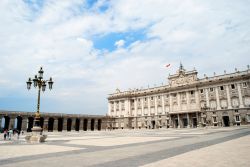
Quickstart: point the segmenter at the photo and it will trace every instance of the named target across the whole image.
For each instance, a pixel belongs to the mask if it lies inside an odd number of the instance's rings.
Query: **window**
[[[235,89],[235,85],[233,84],[231,84],[231,89]]]
[[[238,113],[238,110],[235,110],[236,113]]]
[[[243,84],[242,84],[245,89],[247,86],[247,82],[243,82]]]
[[[146,101],[147,101],[147,98],[143,99]]]
[[[158,99],[160,99],[160,96],[158,96]]]
[[[220,86],[220,90],[224,90],[224,87],[222,86]]]
[[[153,100],[153,97],[151,97],[151,100]]]
[[[190,91],[190,94],[193,95],[194,93],[194,91]]]
[[[240,121],[240,117],[238,115],[234,118],[236,118],[236,121]]]
[[[215,90],[212,88],[210,88],[210,92],[213,92]]]
[[[138,102],[140,102],[140,99],[138,99]]]
[[[216,121],[217,123],[217,117],[213,117],[215,123]]]
[[[203,89],[202,90],[201,88],[200,93],[203,94]]]

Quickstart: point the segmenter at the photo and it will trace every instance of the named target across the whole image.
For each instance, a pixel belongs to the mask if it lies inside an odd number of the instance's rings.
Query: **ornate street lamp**
[[[38,142],[42,142],[41,139],[42,141],[44,136],[45,137],[44,139],[45,141],[46,136],[41,134],[42,130],[41,126],[40,125],[40,93],[42,89],[43,93],[46,89],[47,83],[51,91],[53,83],[52,78],[51,76],[49,80],[44,80],[43,78],[43,74],[44,72],[42,68],[42,66],[38,72],[38,75],[35,75],[34,79],[29,78],[27,82],[27,88],[29,91],[33,82],[34,87],[37,88],[38,88],[38,93],[37,110],[35,116],[35,123],[33,129],[32,127],[32,132],[35,132],[31,135],[33,136],[26,136],[26,140],[30,140],[28,141],[35,140],[33,141],[38,140],[40,141]],[[39,135],[35,133],[38,132],[39,132]]]

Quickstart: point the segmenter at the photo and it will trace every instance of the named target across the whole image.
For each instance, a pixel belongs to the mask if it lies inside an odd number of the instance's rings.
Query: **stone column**
[[[205,88],[206,102],[206,106],[209,107],[210,107],[209,96],[208,92],[208,88]]]
[[[58,120],[57,116],[54,120],[53,132],[54,131],[58,131]]]
[[[44,120],[44,125],[43,126],[45,131],[48,131],[48,119],[50,118],[45,117]]]
[[[15,118],[14,117],[10,117],[9,125],[9,129],[13,129],[14,127],[15,122]]]
[[[188,123],[187,128],[190,128],[190,122],[189,113],[186,113],[187,121],[187,125]]]
[[[162,110],[162,114],[166,114],[165,104],[164,95],[161,96]]]
[[[239,98],[240,106],[238,107],[243,108],[244,106],[242,96],[241,90],[240,83],[237,83],[237,86]]]
[[[171,113],[173,110],[173,105],[172,96],[173,95],[169,94],[169,103],[170,107],[169,105],[170,109],[169,107]]]
[[[134,117],[137,117],[137,98],[135,98],[134,101]]]
[[[64,118],[63,119],[63,129],[62,127],[63,131],[67,131],[67,122],[68,118],[66,117]]]
[[[128,116],[131,116],[131,106],[130,99],[128,99]]]
[[[141,101],[141,115],[144,116],[144,98],[142,98]]]
[[[198,112],[196,112],[197,125],[197,127],[201,126],[201,120],[200,120]]]
[[[181,127],[180,124],[181,124],[180,121],[180,115],[178,114],[177,113],[178,117],[178,127],[176,128],[180,128]]]
[[[75,126],[76,122],[76,118],[70,118],[72,119],[71,130],[71,131],[75,131],[75,130],[76,124]]]
[[[154,101],[155,109],[155,113],[153,114],[158,115],[158,107],[157,103],[158,99],[158,96],[155,96]]]
[[[191,109],[190,108],[190,98],[188,90],[186,93],[187,106],[187,110]]]
[[[194,91],[195,95],[196,109],[199,110],[200,108],[200,100],[199,93],[198,89]]]
[[[230,96],[229,87],[227,84],[226,87],[227,99],[228,105],[228,109],[232,109],[231,97]]]
[[[180,93],[177,93],[177,100],[178,110],[179,112],[181,108],[180,104],[181,105]]]
[[[130,114],[128,114],[129,112],[128,99],[125,99],[124,104],[125,110],[124,117],[126,117]]]
[[[221,108],[219,96],[218,89],[218,87],[215,87],[216,99],[217,106],[217,110],[220,110]]]
[[[148,97],[148,114],[150,117],[151,113],[151,104],[150,106],[151,99],[152,98]]]
[[[117,113],[116,110],[116,101],[114,101],[114,115],[112,116],[117,116],[116,113]]]
[[[22,125],[21,129],[24,131],[27,131],[27,128],[28,124],[27,126],[28,120],[28,118],[26,117],[22,117]]]
[[[171,115],[169,113],[169,127],[172,128],[173,128],[173,125]]]
[[[81,118],[79,118],[79,131],[82,131],[83,129],[83,124],[84,120]],[[104,122],[103,121],[103,123],[104,123]]]

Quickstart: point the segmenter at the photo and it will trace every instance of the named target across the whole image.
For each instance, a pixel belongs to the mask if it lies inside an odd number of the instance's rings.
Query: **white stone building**
[[[205,126],[227,126],[240,125],[250,123],[250,72],[249,65],[246,71],[239,71],[237,70],[233,73],[209,77],[206,76],[201,79],[197,78],[197,70],[186,71],[181,64],[179,69],[176,74],[168,76],[169,84],[163,86],[145,89],[139,89],[121,92],[118,88],[115,93],[109,95],[108,100],[108,116],[113,119],[108,128],[118,129],[129,128],[150,128],[179,128]]]

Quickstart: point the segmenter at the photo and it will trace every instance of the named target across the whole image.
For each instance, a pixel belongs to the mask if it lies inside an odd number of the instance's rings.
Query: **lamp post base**
[[[45,140],[47,137],[47,135],[43,135],[42,132],[42,128],[38,126],[34,126],[32,129],[32,134],[30,134],[26,136],[25,135],[25,140],[30,143],[38,143],[45,142]]]

